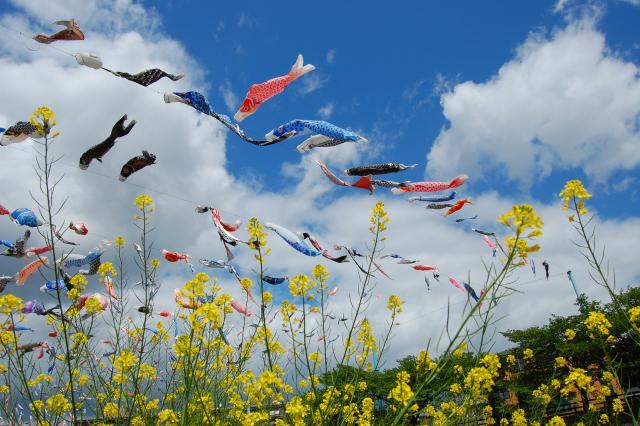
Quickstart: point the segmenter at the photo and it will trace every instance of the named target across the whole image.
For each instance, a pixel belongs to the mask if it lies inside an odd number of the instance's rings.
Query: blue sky
[[[566,26],[566,14],[554,12],[555,2],[413,2],[396,7],[384,2],[323,2],[321,8],[298,2],[272,2],[217,3],[175,1],[171,2],[146,2],[162,15],[164,30],[182,42],[208,72],[207,79],[210,83],[209,97],[216,108],[231,112],[225,105],[219,86],[230,88],[240,102],[250,84],[284,73],[299,52],[318,69],[307,78],[325,82],[315,91],[303,95],[303,82],[297,82],[284,93],[265,104],[259,112],[242,123],[250,134],[258,136],[268,129],[294,118],[319,119],[318,109],[330,104],[334,114],[328,119],[338,125],[362,130],[371,140],[378,152],[372,160],[420,163],[420,167],[403,175],[410,180],[421,180],[424,176],[425,155],[442,127],[448,125],[439,102],[438,82],[443,79],[450,87],[464,81],[483,82],[490,79],[532,32],[551,33],[555,28]],[[603,3],[597,26],[605,35],[608,46],[615,55],[637,63],[640,56],[639,31],[640,8],[621,1]],[[289,178],[275,174],[281,163],[295,161],[298,155],[287,143],[265,150],[230,141],[228,145],[230,168],[253,174],[269,188],[281,189],[289,185]],[[601,214],[611,217],[629,217],[640,209],[637,190],[634,186],[622,191],[602,187],[595,202]],[[555,169],[549,177],[534,182],[531,193],[535,199],[550,203],[566,179],[575,177],[590,181],[580,167]],[[495,189],[508,195],[522,190],[517,184],[500,179],[500,170],[495,170],[495,180],[469,182],[474,190]],[[637,168],[631,172],[615,173],[613,179],[638,176]],[[465,170],[451,170],[455,175]]]

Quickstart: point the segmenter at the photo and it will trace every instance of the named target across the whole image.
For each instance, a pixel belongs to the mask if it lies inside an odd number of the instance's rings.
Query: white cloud
[[[49,24],[57,20],[74,18],[83,30],[91,30],[111,33],[115,32],[120,33],[132,29],[145,33],[152,32],[159,28],[161,21],[159,15],[152,10],[145,9],[142,5],[130,0],[120,0],[116,1],[106,0],[87,1],[83,0],[71,0],[59,2],[44,0],[10,0],[15,6],[22,9],[38,21],[38,29],[47,32],[53,27]]]
[[[433,95],[438,96],[438,97],[442,95],[452,91],[457,81],[448,78],[442,74],[438,73],[435,78],[435,82],[434,82],[432,91]],[[455,78],[459,79],[459,75]]]
[[[223,20],[219,20],[217,24],[213,33],[213,36],[216,41],[218,41],[220,40],[220,36],[224,30],[225,28],[225,23]]]
[[[557,0],[556,4],[554,6],[554,11],[555,13],[559,13],[563,11],[567,5],[567,3],[571,0]]]
[[[298,90],[302,95],[306,95],[311,93],[319,89],[325,85],[329,80],[329,76],[325,76],[317,71],[304,75],[301,80],[302,80]]]
[[[254,24],[254,20],[250,17],[244,12],[241,12],[237,22],[237,27],[242,28],[242,27],[246,27],[251,28]]]
[[[327,63],[331,64],[334,62],[336,53],[335,49],[330,49],[326,54],[326,59]]]
[[[334,103],[330,102],[320,108],[317,112],[318,116],[319,115],[322,120],[328,120],[332,116],[334,109]]]
[[[226,106],[229,111],[235,112],[240,105],[240,100],[237,94],[233,90],[229,81],[225,79],[225,82],[219,86],[219,90],[223,97]]]
[[[414,83],[408,88],[403,91],[401,95],[403,99],[410,101],[416,98],[420,93],[421,89],[425,82],[425,80],[419,80]]]
[[[476,178],[495,177],[495,170],[500,170],[509,179],[527,186],[549,174],[553,168],[581,168],[601,182],[614,170],[630,170],[640,165],[640,83],[637,66],[612,54],[606,45],[604,36],[586,20],[568,26],[547,37],[539,33],[531,34],[526,42],[518,48],[516,57],[502,66],[496,75],[486,82],[478,83],[469,81],[459,84],[441,97],[444,114],[450,125],[441,131],[429,153],[427,172],[432,176],[445,177],[452,173],[465,172]]]
[[[313,160],[319,157],[336,172],[360,163],[366,154],[361,146],[350,144],[315,150],[294,163],[282,165],[281,175],[292,183],[279,193],[246,181],[244,171],[228,169],[226,153],[226,132],[213,120],[181,104],[165,104],[157,93],[177,87],[175,82],[161,81],[148,90],[122,79],[77,65],[74,60],[49,49],[27,52],[8,37],[0,39],[0,93],[4,94],[0,110],[1,125],[26,119],[37,106],[48,105],[57,113],[61,135],[51,148],[65,156],[55,171],[67,174],[57,191],[70,197],[62,217],[88,224],[90,235],[77,238],[80,253],[90,250],[100,239],[123,235],[131,241],[137,233],[131,222],[134,196],[148,191],[158,205],[153,216],[155,248],[183,251],[197,258],[223,258],[224,252],[208,216],[193,213],[195,204],[215,204],[229,220],[254,216],[297,230],[311,230],[328,248],[333,243],[348,244],[364,252],[370,237],[367,232],[369,211],[379,198],[385,202],[391,218],[385,252],[395,252],[438,265],[443,278],[427,293],[422,274],[385,260],[384,267],[393,279],[376,278],[369,315],[379,335],[384,325],[386,298],[395,292],[407,303],[388,356],[387,367],[400,357],[423,349],[430,338],[437,339],[443,325],[447,299],[458,308],[467,298],[445,281],[448,274],[462,279],[470,272],[473,286],[479,291],[483,268],[482,260],[493,261],[481,238],[469,231],[470,223],[457,224],[432,211],[427,211],[380,190],[373,197],[358,189],[337,187],[326,179]],[[507,318],[500,327],[521,327],[546,321],[549,314],[575,312],[571,290],[563,275],[568,268],[574,271],[579,286],[593,298],[605,293],[589,284],[585,265],[569,240],[574,233],[557,203],[539,208],[547,227],[538,259],[549,259],[554,276],[549,282],[539,281],[522,286],[525,295],[516,295],[498,308]],[[120,33],[94,31],[81,47],[101,54],[107,65],[119,70],[134,71],[155,65],[189,72],[179,87],[203,89],[204,72],[181,44],[162,34],[150,39],[133,30]],[[349,294],[354,294],[358,275],[352,264],[340,265],[296,253],[275,235],[268,236],[268,245],[274,249],[268,260],[269,272],[293,275],[309,271],[317,261],[326,264],[331,274],[331,286],[338,285],[341,291],[331,301],[330,310],[338,315],[349,313]],[[0,203],[10,208],[34,206],[28,191],[37,191],[37,181],[31,168],[34,161],[33,142],[2,148],[0,181],[11,182],[11,190],[4,192]],[[640,274],[633,244],[640,239],[640,218],[619,221],[596,221],[621,284],[631,284]],[[106,138],[114,122],[125,113],[138,122],[129,136],[122,138],[103,160],[83,172],[76,166],[80,154],[88,147]],[[480,215],[478,227],[496,229],[495,217],[515,201],[488,192],[474,197],[474,205],[462,212]],[[157,309],[172,308],[171,291],[187,279],[188,269],[182,264],[162,263],[163,287],[157,301]],[[134,174],[126,184],[118,183],[117,176],[124,161],[146,148],[157,155],[157,164]],[[251,275],[252,253],[240,246],[235,251],[242,274]],[[241,297],[240,289],[225,273],[209,270],[234,297]],[[36,289],[41,284],[36,277],[16,292],[23,298],[42,297]],[[0,220],[0,235],[6,239],[17,237],[23,231],[7,220]],[[1,273],[13,273],[22,265],[13,259],[1,258]],[[95,12],[117,22],[118,14],[107,3]],[[98,292],[100,287],[95,278],[90,279],[89,290]],[[273,288],[277,301],[287,292],[284,288]],[[524,268],[520,275],[522,282],[530,281],[530,273]],[[29,21],[23,19],[26,29],[33,30]],[[129,277],[135,283],[136,275],[132,268]],[[113,252],[108,252],[104,260],[112,259]]]

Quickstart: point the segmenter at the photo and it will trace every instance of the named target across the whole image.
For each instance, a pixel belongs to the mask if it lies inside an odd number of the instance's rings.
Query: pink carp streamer
[[[449,276],[449,280],[453,286],[454,285],[457,288],[461,290],[464,293],[466,293],[466,291],[454,278],[450,277]]]
[[[299,54],[294,64],[288,73],[282,76],[276,77],[262,83],[254,84],[250,87],[240,108],[233,117],[238,122],[240,122],[257,111],[261,104],[272,97],[284,91],[285,88],[294,81],[305,74],[314,70],[315,66],[310,64],[304,65],[303,55]]]
[[[484,242],[488,245],[487,246],[493,250],[496,250],[497,246],[495,242],[490,239],[487,235],[484,235],[483,238]]]
[[[415,182],[407,184],[408,185],[390,189],[393,193],[397,195],[409,192],[436,192],[443,191],[459,187],[465,183],[468,179],[468,176],[463,174],[456,177],[449,182]]]
[[[483,239],[489,248],[493,250],[493,254],[494,258],[496,256],[497,244],[493,241],[491,239],[488,235],[483,235]]]
[[[88,234],[88,229],[85,224],[81,223],[76,223],[70,222],[69,227],[69,229],[73,230],[76,234],[84,236]]]
[[[102,281],[102,282],[106,292],[114,299],[118,300],[118,298],[114,288],[113,281],[111,277],[107,276],[106,275]]]
[[[250,317],[254,314],[252,312],[235,300],[231,302],[231,307],[238,312],[246,316],[246,317]]]

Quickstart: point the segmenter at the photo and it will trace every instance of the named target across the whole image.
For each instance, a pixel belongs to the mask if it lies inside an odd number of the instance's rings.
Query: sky
[[[221,258],[225,255],[208,216],[194,214],[195,205],[215,205],[228,220],[257,218],[298,231],[310,231],[328,246],[337,243],[366,249],[369,211],[379,199],[385,203],[391,219],[385,250],[439,266],[444,279],[427,291],[422,275],[404,266],[385,262],[391,280],[378,276],[368,315],[382,334],[386,297],[396,293],[407,303],[386,362],[415,353],[440,335],[448,302],[460,308],[468,299],[445,281],[446,277],[467,278],[479,290],[483,281],[483,263],[497,262],[471,226],[502,232],[494,220],[516,203],[532,203],[546,224],[535,278],[527,267],[516,276],[521,292],[499,304],[500,330],[544,324],[551,314],[573,314],[575,297],[564,273],[572,269],[581,292],[600,300],[606,292],[589,281],[587,265],[571,243],[576,238],[557,195],[567,179],[581,178],[594,197],[588,202],[620,288],[638,284],[637,242],[640,238],[639,166],[640,162],[640,37],[638,1],[480,2],[412,2],[396,8],[381,2],[324,2],[320,8],[292,2],[214,3],[189,1],[4,1],[0,10],[0,127],[27,119],[36,107],[46,104],[57,113],[60,134],[52,149],[63,157],[56,171],[65,175],[59,191],[69,197],[62,218],[88,224],[90,235],[78,238],[80,252],[92,249],[101,239],[123,235],[129,240],[135,238],[133,198],[144,191],[156,200],[154,247],[185,252],[196,258]],[[325,120],[363,135],[370,142],[320,149],[301,155],[294,148],[303,138],[258,148],[242,141],[211,119],[181,104],[164,104],[164,91],[200,90],[219,113],[234,115],[250,85],[288,72],[298,53],[317,68],[266,103],[241,125],[255,139],[293,118]],[[473,198],[462,214],[479,214],[477,222],[460,224],[412,204],[379,188],[374,194],[330,184],[315,165],[320,158],[335,172],[366,163],[397,162],[418,166],[389,179],[446,181],[463,172],[471,177],[459,193]],[[308,273],[317,261],[326,265],[339,292],[330,308],[339,315],[349,313],[349,294],[356,290],[354,267],[304,257],[270,234],[269,272],[273,275]],[[11,208],[34,206],[29,194],[37,192],[32,141],[0,149],[0,178],[6,183],[0,203]],[[96,52],[107,68],[133,73],[155,67],[187,76],[178,82],[163,80],[146,89],[101,71],[79,66],[68,53]],[[103,160],[84,172],[76,167],[81,152],[107,137],[113,124],[125,113],[138,124]],[[86,40],[41,46],[20,35],[57,30],[50,22],[73,17],[84,30]],[[171,307],[173,290],[190,277],[186,265],[163,263],[158,309]],[[116,181],[121,165],[144,148],[156,154],[158,164],[136,173],[125,184]],[[34,277],[24,288],[8,288],[23,298],[44,297],[35,290],[42,284]],[[251,252],[237,249],[237,264],[242,274],[251,274]],[[209,270],[235,298],[241,296],[237,285],[225,274]],[[23,231],[8,221],[0,221],[2,239],[14,239]],[[0,272],[11,275],[23,265],[16,259],[1,259]],[[542,259],[550,263],[552,276],[548,282],[540,277]],[[287,297],[285,287],[274,289],[276,303]],[[496,349],[508,344],[497,335]],[[100,288],[94,277],[90,283],[97,292]]]

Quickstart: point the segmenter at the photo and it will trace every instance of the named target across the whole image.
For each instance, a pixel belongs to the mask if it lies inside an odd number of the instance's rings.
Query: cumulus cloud
[[[317,71],[315,71],[302,77],[302,84],[300,85],[298,90],[300,94],[305,95],[309,94],[316,91],[321,88],[329,81],[329,77],[322,74]]]
[[[379,333],[384,326],[386,298],[395,293],[407,302],[400,327],[392,343],[387,366],[400,357],[415,353],[438,336],[444,324],[447,301],[461,309],[468,298],[446,282],[448,274],[461,279],[470,274],[472,285],[480,290],[485,262],[497,262],[479,237],[469,231],[470,223],[459,224],[379,190],[373,197],[358,189],[337,187],[325,178],[313,160],[322,159],[336,172],[361,161],[365,154],[357,144],[345,144],[329,149],[317,149],[297,162],[281,165],[280,174],[292,183],[284,190],[274,191],[244,180],[244,172],[227,166],[226,139],[231,136],[215,121],[182,104],[165,104],[158,93],[175,88],[173,81],[160,81],[149,90],[100,71],[81,67],[71,58],[50,49],[28,52],[11,38],[0,38],[0,91],[3,95],[0,114],[2,124],[26,119],[37,106],[48,105],[57,113],[61,135],[52,146],[54,152],[65,156],[55,167],[55,174],[67,174],[57,190],[61,197],[68,194],[69,200],[59,220],[85,222],[91,231],[87,237],[73,237],[81,244],[77,252],[87,252],[103,239],[123,235],[132,242],[137,234],[132,222],[134,196],[147,191],[158,204],[153,217],[156,258],[162,248],[190,253],[195,258],[224,258],[224,252],[208,216],[193,213],[196,204],[208,204],[221,208],[224,219],[246,219],[254,215],[297,231],[311,231],[329,249],[334,244],[350,245],[364,252],[370,240],[368,215],[376,200],[384,200],[392,220],[383,250],[438,265],[443,277],[427,291],[422,274],[404,266],[385,261],[384,268],[394,280],[378,276],[371,292],[371,310],[367,313]],[[563,274],[571,268],[581,289],[594,298],[605,293],[589,283],[584,263],[569,241],[573,233],[557,202],[540,208],[547,230],[541,242],[543,250],[536,260],[548,259],[552,268],[552,280],[531,282],[532,276],[526,267],[519,276],[523,292],[499,306],[510,327],[522,327],[544,321],[550,313],[574,312],[572,291]],[[131,71],[157,66],[188,71],[182,86],[205,91],[205,72],[180,43],[160,31],[152,39],[131,28],[124,31],[94,31],[82,44],[66,43],[67,48],[99,52],[106,64],[116,69]],[[337,315],[350,315],[349,295],[355,296],[358,273],[353,264],[340,265],[298,254],[273,234],[267,241],[273,252],[268,259],[269,273],[291,275],[309,271],[318,262],[326,264],[331,274],[329,286],[340,286],[339,294],[331,299],[329,309]],[[38,182],[31,168],[35,161],[34,142],[29,141],[2,149],[0,180],[11,184],[0,202],[10,208],[35,207],[28,193],[37,194]],[[609,257],[615,259],[619,283],[632,284],[639,274],[633,243],[640,238],[640,219],[634,218],[621,221],[596,221],[606,239]],[[126,113],[139,124],[106,155],[103,163],[93,163],[88,171],[81,171],[76,164],[82,151],[107,137],[114,122]],[[493,193],[475,194],[474,205],[462,213],[480,214],[477,226],[496,231],[495,217],[517,201]],[[172,309],[172,291],[190,276],[185,264],[161,264],[162,289],[156,302],[156,309]],[[158,156],[157,164],[137,173],[124,184],[116,180],[122,164],[145,148]],[[237,265],[242,275],[252,275],[253,256],[244,246],[236,248]],[[93,2],[90,7],[97,14],[117,23],[119,10],[109,2]],[[238,285],[222,271],[210,271],[233,297],[243,297]],[[44,296],[36,291],[42,280],[35,276],[16,292],[25,299]],[[26,6],[25,12],[18,17],[28,34],[36,31],[37,12]],[[0,233],[3,239],[15,238],[24,231],[6,220],[0,220]],[[11,274],[24,265],[20,260],[1,258],[1,273]],[[288,296],[286,287],[273,289],[276,302]],[[94,276],[88,287],[93,292],[101,289]],[[136,281],[135,269],[129,270],[129,279]],[[41,324],[41,318],[29,318],[33,325]],[[113,252],[107,252],[105,260],[113,259]],[[335,333],[344,332],[334,324]]]
[[[502,66],[495,76],[485,82],[468,81],[457,85],[449,92],[442,95],[441,100],[444,115],[450,124],[441,131],[427,156],[427,173],[433,177],[447,175],[453,170],[462,171],[479,178],[495,175],[495,170],[500,170],[505,177],[526,187],[550,174],[554,168],[566,169],[581,168],[601,182],[616,170],[632,170],[640,164],[640,80],[637,66],[618,57],[608,49],[604,35],[595,29],[591,21],[579,21],[546,36],[539,32],[534,33],[518,48],[516,57]]]
[[[329,102],[320,108],[317,112],[321,119],[326,120],[327,120],[332,116],[334,109],[334,104],[333,102]]]

